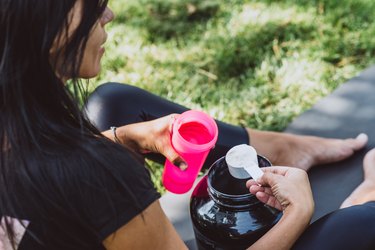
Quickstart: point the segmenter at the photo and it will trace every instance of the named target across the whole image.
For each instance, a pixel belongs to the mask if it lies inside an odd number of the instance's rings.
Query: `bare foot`
[[[366,134],[359,134],[356,139],[351,138],[345,139],[328,139],[320,137],[295,135],[283,133],[262,131],[247,129],[250,139],[250,144],[256,149],[258,153],[266,157],[275,165],[281,165],[298,167],[307,171],[313,166],[316,165],[340,161],[349,157],[356,151],[362,148],[366,145],[368,138]]]
[[[343,208],[351,206],[365,203],[369,201],[375,201],[375,147],[365,155],[363,162],[364,176],[364,180],[349,196],[342,204],[340,208]]]

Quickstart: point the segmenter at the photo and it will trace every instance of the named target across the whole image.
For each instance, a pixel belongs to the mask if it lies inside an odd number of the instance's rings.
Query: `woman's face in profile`
[[[114,17],[113,12],[107,7],[100,18],[93,27],[89,35],[85,49],[83,55],[82,62],[79,69],[79,77],[87,79],[94,77],[98,75],[101,69],[101,59],[105,51],[103,46],[107,38],[107,34],[105,30],[105,25],[112,21]],[[82,0],[78,0],[70,13],[70,23],[68,27],[68,36],[62,35],[57,38],[56,39],[50,51],[51,58],[57,60],[57,66],[62,60],[62,58],[54,58],[55,53],[62,49],[62,45],[66,44],[66,36],[69,39],[76,29],[81,22],[83,5]],[[61,75],[57,69],[57,73],[60,78],[64,81],[68,80],[70,76]]]

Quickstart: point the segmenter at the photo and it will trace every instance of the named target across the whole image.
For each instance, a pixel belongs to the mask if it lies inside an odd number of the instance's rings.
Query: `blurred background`
[[[112,81],[135,85],[168,99],[191,108],[203,110],[218,119],[231,123],[264,130],[282,131],[293,118],[309,108],[320,99],[329,94],[339,85],[374,63],[375,41],[375,0],[264,0],[260,1],[240,0],[113,0],[108,3],[117,16],[107,29],[109,33],[101,76],[90,83],[91,90],[102,83]],[[159,191],[163,192],[160,180],[162,166],[150,164],[154,181]]]

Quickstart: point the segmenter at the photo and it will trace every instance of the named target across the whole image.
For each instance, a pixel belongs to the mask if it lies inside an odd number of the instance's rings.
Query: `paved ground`
[[[353,79],[342,85],[330,95],[319,102],[311,109],[301,115],[288,126],[286,132],[339,138],[354,137],[361,132],[367,133],[369,137],[369,144],[365,149],[359,152],[349,159],[339,163],[315,167],[309,173],[316,206],[313,221],[328,213],[338,208],[342,202],[363,179],[362,164],[362,160],[366,152],[375,146],[375,66],[369,68]]]

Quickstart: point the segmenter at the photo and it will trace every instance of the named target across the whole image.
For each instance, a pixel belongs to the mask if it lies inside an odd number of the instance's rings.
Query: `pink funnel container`
[[[176,152],[185,160],[188,165],[187,169],[183,171],[168,160],[166,160],[162,177],[162,181],[165,188],[171,192],[178,194],[184,193],[190,190],[202,167],[206,159],[209,152],[214,146],[217,140],[218,134],[218,128],[215,120],[206,114],[199,111],[191,110],[183,113],[177,117],[173,124],[171,136],[171,144]]]

